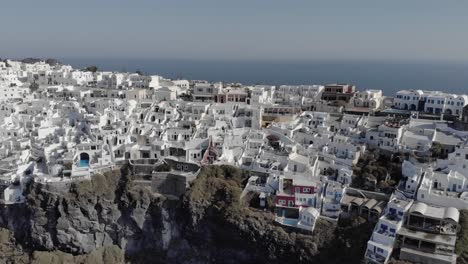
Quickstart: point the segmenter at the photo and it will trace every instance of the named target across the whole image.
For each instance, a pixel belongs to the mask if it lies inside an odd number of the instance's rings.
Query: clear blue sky
[[[226,1],[222,0],[146,0],[81,0],[77,1],[59,0],[16,0],[1,2],[0,57],[49,57],[68,58],[87,57],[210,59],[262,60],[266,59],[281,60],[344,59],[383,60],[447,60],[468,61],[468,1],[412,0],[379,1],[375,0],[325,0],[321,1],[253,0]]]

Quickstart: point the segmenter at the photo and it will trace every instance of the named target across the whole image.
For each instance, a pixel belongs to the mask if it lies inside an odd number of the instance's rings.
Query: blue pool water
[[[79,165],[79,167],[89,167],[89,160],[80,160]]]
[[[298,221],[297,219],[290,219],[287,218],[283,219],[283,224],[291,226],[296,226]]]

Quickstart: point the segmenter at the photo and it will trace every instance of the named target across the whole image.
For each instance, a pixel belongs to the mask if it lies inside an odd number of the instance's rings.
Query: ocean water
[[[393,96],[398,90],[410,89],[438,90],[461,94],[468,94],[468,63],[450,62],[409,62],[387,61],[241,61],[161,59],[63,59],[59,59],[64,63],[70,64],[77,68],[83,68],[88,65],[97,65],[100,70],[119,71],[127,71],[132,72],[140,70],[147,74],[155,74],[170,78],[177,78],[198,79],[214,81],[237,82],[245,84],[269,84],[273,85],[288,84],[311,84],[350,83],[356,85],[358,89],[382,89],[385,95]]]

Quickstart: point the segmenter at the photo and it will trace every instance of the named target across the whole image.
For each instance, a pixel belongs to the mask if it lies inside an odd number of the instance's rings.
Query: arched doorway
[[[416,110],[416,105],[415,104],[411,104],[410,106],[410,110],[412,111],[416,111],[417,109]]]
[[[89,167],[89,162],[90,158],[88,153],[84,152],[82,153],[80,153],[79,167]]]

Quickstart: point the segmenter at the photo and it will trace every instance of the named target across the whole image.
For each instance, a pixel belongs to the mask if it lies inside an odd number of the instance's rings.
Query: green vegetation
[[[180,98],[185,101],[192,101],[193,99],[193,97],[191,93],[183,93],[179,95]]]
[[[440,158],[438,159],[446,158],[445,152],[444,154],[443,151],[443,147],[440,143],[436,142],[435,141],[432,145],[431,150],[430,148],[431,153],[431,157],[434,159]]]
[[[381,191],[387,193],[391,193],[396,185],[400,180],[402,178],[401,169],[402,164],[397,157],[391,159],[374,151],[370,151],[362,155],[357,165],[352,168],[355,176],[351,185],[353,187],[373,191]]]
[[[114,264],[124,263],[124,252],[116,245],[99,248],[88,254],[75,256],[71,254],[60,251],[24,251],[21,246],[15,243],[14,237],[11,231],[7,229],[0,228],[0,263],[16,263],[47,264],[75,263],[84,264]]]
[[[52,58],[49,58],[45,60],[45,63],[49,64],[50,66],[54,66],[58,64],[59,64],[61,63],[57,60]]]
[[[24,63],[32,64],[42,61],[42,59],[38,58],[25,58],[20,61]]]
[[[87,71],[93,72],[94,73],[98,71],[98,67],[95,65],[91,65],[87,67],[84,69]]]
[[[167,172],[171,171],[171,169],[170,165],[166,164],[168,163],[163,162],[162,164],[154,169],[155,172]]]
[[[141,76],[142,76],[146,75],[142,72],[144,71],[142,71],[138,69],[138,70],[135,71],[135,73]]]
[[[86,256],[84,258],[83,264],[91,264],[93,263],[100,264],[124,263],[124,256],[123,252],[118,246],[114,245],[113,246],[103,247],[96,250],[92,252]]]
[[[246,172],[231,166],[221,165],[223,166],[209,166],[203,167],[200,173],[185,196],[184,202],[189,205],[189,209],[197,208],[197,212],[192,210],[193,217],[202,217],[201,212],[211,206],[223,214],[232,216],[243,210],[240,200],[240,195],[242,191],[241,185],[243,181],[247,179],[248,175]]]
[[[124,255],[122,250],[118,246],[112,245],[114,246],[104,247],[100,248],[86,255],[77,256],[59,251],[48,252],[42,251],[34,251],[31,262],[33,264],[55,264],[68,263],[91,264],[113,264],[124,263]]]
[[[459,233],[458,233],[456,246],[455,251],[456,253],[459,257],[457,262],[460,263],[464,263],[462,264],[468,263],[468,210],[461,210],[460,213],[460,219],[459,223],[461,228]]]
[[[119,182],[121,174],[120,170],[116,170],[112,171],[109,171],[102,174],[96,174],[92,176],[90,181],[87,180],[73,183],[70,189],[70,193],[74,194],[78,197],[103,196],[105,199],[112,200],[115,198],[115,191]]]
[[[283,227],[274,223],[274,215],[268,210],[264,211],[248,207],[255,194],[247,194],[246,202],[239,199],[243,184],[248,177],[247,173],[237,168],[229,166],[208,166],[202,168],[201,172],[184,197],[184,213],[190,221],[185,225],[188,240],[190,245],[200,245],[200,248],[193,248],[195,252],[202,251],[206,246],[215,258],[217,253],[222,258],[224,252],[245,252],[253,262],[285,263],[359,263],[362,259],[366,244],[371,234],[373,225],[361,219],[337,224],[318,219],[314,233]],[[232,256],[231,260],[235,261],[237,257]]]
[[[36,83],[34,82],[30,84],[29,88],[31,92],[34,92],[38,90],[39,89],[39,85]]]
[[[37,251],[33,253],[33,255],[31,263],[38,264],[53,264],[70,263],[74,263],[74,258],[72,254],[70,254],[58,251],[47,252],[45,251]]]

